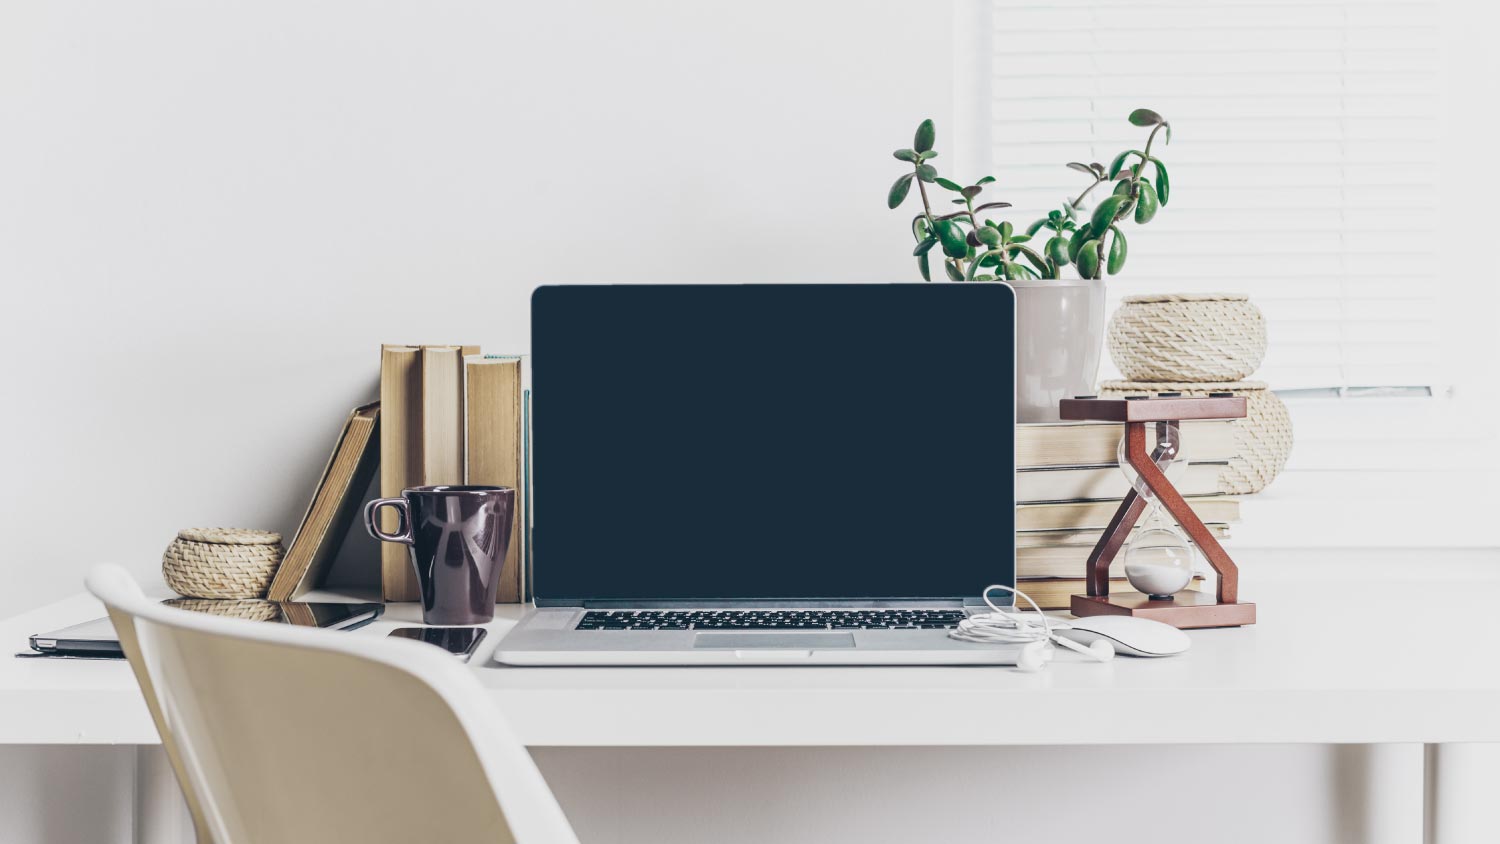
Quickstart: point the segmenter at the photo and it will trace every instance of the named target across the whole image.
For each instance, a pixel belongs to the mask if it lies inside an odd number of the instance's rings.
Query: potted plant
[[[1159,132],[1167,145],[1171,136],[1170,124],[1151,109],[1137,109],[1127,117],[1132,125],[1150,129],[1143,149],[1126,149],[1108,164],[1071,162],[1065,165],[1090,179],[1088,186],[1021,232],[1009,220],[995,220],[1010,202],[979,200],[986,187],[997,180],[989,175],[965,186],[941,176],[930,160],[936,158],[934,121],[925,119],[917,128],[912,148],[895,150],[894,157],[913,166],[888,190],[888,208],[899,208],[916,184],[923,208],[910,222],[918,268],[924,280],[931,281],[934,251],[946,279],[956,282],[1004,280],[1015,288],[1017,300],[1017,413],[1021,422],[1056,421],[1059,399],[1094,392],[1104,333],[1104,276],[1119,273],[1126,261],[1129,245],[1122,227],[1130,220],[1145,225],[1169,202],[1170,184],[1167,169],[1152,149]],[[1113,191],[1090,209],[1084,200],[1101,185],[1114,182]],[[957,196],[938,195],[958,208],[934,207],[928,184]]]

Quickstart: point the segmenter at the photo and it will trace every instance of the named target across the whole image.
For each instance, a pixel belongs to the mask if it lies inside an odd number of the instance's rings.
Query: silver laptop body
[[[961,642],[948,636],[956,621],[984,606],[978,595],[991,582],[1014,586],[1014,294],[1007,285],[543,286],[533,296],[532,413],[532,549],[534,605],[496,647],[495,661],[515,666],[860,665],[1014,664],[1019,648]],[[768,364],[801,371],[790,383],[761,375],[754,359],[734,353],[752,339],[739,331],[748,322],[765,344],[781,342],[787,356]],[[927,342],[937,358],[896,363],[888,395],[882,379],[849,374]],[[915,320],[920,327],[890,345],[853,351]],[[833,332],[828,352],[816,341],[799,350],[796,332],[821,333]],[[784,415],[758,409],[778,390],[790,394]],[[963,414],[967,419],[930,418],[913,406]],[[848,396],[825,401],[822,391],[850,383]],[[622,386],[638,368],[641,383]]]

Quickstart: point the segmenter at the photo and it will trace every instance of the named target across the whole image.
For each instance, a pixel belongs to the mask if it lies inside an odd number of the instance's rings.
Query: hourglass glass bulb
[[[1160,502],[1128,461],[1123,438],[1117,451],[1121,467],[1139,495],[1148,502],[1148,510],[1135,532],[1128,541],[1123,554],[1123,565],[1126,577],[1132,587],[1153,599],[1164,600],[1188,586],[1193,576],[1195,557],[1192,545],[1166,514]],[[1180,431],[1173,431],[1173,448],[1157,451],[1157,466],[1174,486],[1187,462],[1181,459]]]

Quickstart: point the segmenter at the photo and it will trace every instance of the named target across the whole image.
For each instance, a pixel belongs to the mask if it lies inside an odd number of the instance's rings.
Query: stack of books
[[[1085,593],[1085,563],[1130,486],[1116,459],[1123,426],[1113,422],[1018,424],[1016,435],[1017,472],[1016,481],[1017,576],[1019,588],[1045,609],[1068,609],[1071,595]],[[1189,463],[1175,482],[1179,491],[1218,539],[1228,538],[1230,524],[1239,520],[1239,500],[1221,493],[1220,477],[1236,453],[1233,423],[1229,420],[1186,421],[1181,428],[1183,459]],[[1111,592],[1131,593],[1118,558],[1111,570]],[[1212,589],[1215,583],[1201,578],[1194,587]]]
[[[518,489],[510,542],[499,588],[500,602],[520,602],[526,594],[524,533],[521,529],[523,402],[522,361],[518,356],[481,355],[478,346],[436,346],[386,345],[382,347],[380,392],[381,422],[379,453],[381,497],[397,497],[408,487],[443,484],[495,485]],[[414,601],[421,598],[405,545],[382,542],[382,585],[386,601]],[[395,515],[386,508],[384,530],[396,530]]]

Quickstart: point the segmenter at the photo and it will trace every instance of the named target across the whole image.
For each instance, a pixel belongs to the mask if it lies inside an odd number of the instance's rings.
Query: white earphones
[[[1087,656],[1096,661],[1105,662],[1114,659],[1115,651],[1107,641],[1097,640],[1086,646],[1054,634],[1054,630],[1067,628],[1066,623],[1048,618],[1033,600],[1022,591],[997,583],[986,588],[981,596],[992,612],[977,614],[962,620],[949,636],[964,641],[989,644],[1023,644],[1017,660],[1017,669],[1029,672],[1039,671],[1052,657],[1054,643]],[[992,602],[990,592],[997,589],[1012,593],[1028,602],[1040,623],[1019,611],[1006,611]]]

